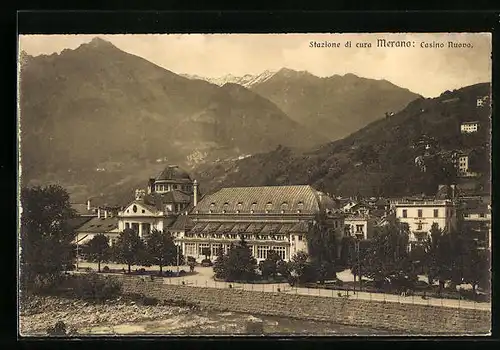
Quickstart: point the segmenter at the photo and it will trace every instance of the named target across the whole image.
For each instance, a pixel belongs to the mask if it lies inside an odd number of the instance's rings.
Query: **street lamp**
[[[358,236],[356,236],[355,241],[355,249],[357,257],[357,270],[359,281],[359,291],[361,291],[361,270],[359,254],[360,246],[360,240]],[[354,286],[355,288],[355,284],[354,282]]]
[[[179,244],[176,244],[177,260],[177,276],[179,276]]]

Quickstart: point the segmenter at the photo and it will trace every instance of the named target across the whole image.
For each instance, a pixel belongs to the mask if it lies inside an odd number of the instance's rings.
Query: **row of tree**
[[[360,281],[362,276],[372,279],[378,287],[383,287],[388,285],[404,288],[412,288],[418,280],[417,275],[426,275],[430,286],[437,280],[442,290],[446,282],[456,285],[463,283],[469,283],[475,291],[478,285],[488,288],[490,275],[489,270],[490,263],[488,250],[479,249],[477,242],[469,232],[458,230],[445,233],[439,228],[437,224],[433,224],[429,235],[424,241],[409,248],[408,240],[409,234],[408,225],[395,221],[386,226],[377,228],[373,238],[369,241],[357,241],[351,237],[346,238],[345,247],[347,247],[347,264],[353,273],[358,276]]]
[[[75,233],[70,224],[71,220],[77,215],[71,207],[67,191],[58,185],[50,185],[45,187],[38,187],[22,188],[21,193],[21,204],[20,249],[21,285],[23,289],[35,290],[53,285],[64,271],[71,269],[74,265],[76,258],[77,247],[74,242]],[[154,231],[143,241],[134,230],[125,230],[120,235],[115,245],[110,247],[108,239],[102,235],[98,235],[78,249],[92,261],[97,261],[99,271],[101,262],[112,261],[128,264],[129,273],[133,264],[145,266],[158,265],[161,271],[163,266],[177,264],[177,257],[180,265],[185,262],[181,252],[177,256],[177,248],[170,234]],[[194,266],[194,259],[188,259],[188,264]]]
[[[173,237],[170,233],[153,230],[143,241],[139,236],[137,232],[131,229],[125,229],[119,236],[116,242],[113,246],[109,246],[109,239],[105,235],[101,234],[95,236],[81,247],[81,251],[87,260],[98,263],[98,272],[102,271],[100,267],[102,262],[112,261],[127,264],[129,274],[131,271],[131,265],[152,266],[159,266],[161,275],[164,266],[176,265],[180,265],[184,264],[184,257],[180,249],[175,245]]]

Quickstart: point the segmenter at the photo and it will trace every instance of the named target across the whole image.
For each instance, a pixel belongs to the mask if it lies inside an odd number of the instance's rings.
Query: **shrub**
[[[107,266],[104,266],[102,270],[102,272],[109,272],[110,270],[111,269]]]
[[[122,285],[120,281],[112,277],[100,277],[95,273],[80,276],[76,280],[76,284],[74,290],[75,296],[85,299],[102,301],[103,300],[115,298],[121,294]]]
[[[185,276],[186,275],[186,271],[184,270],[180,270],[179,272],[179,276]]]

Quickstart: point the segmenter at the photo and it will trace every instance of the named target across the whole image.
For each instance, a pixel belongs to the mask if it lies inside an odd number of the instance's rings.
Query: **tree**
[[[293,285],[296,282],[300,283],[313,282],[317,281],[317,272],[314,265],[308,261],[309,259],[309,255],[303,251],[298,251],[292,258],[291,262],[289,264],[290,278],[289,282]]]
[[[219,249],[217,252],[217,256],[213,267],[214,273],[216,278],[221,279],[226,279],[227,277],[226,267],[227,263],[227,255],[224,254],[223,249]]]
[[[71,243],[75,239],[74,233],[67,221],[75,215],[69,202],[69,196],[65,189],[56,185],[51,185],[46,187],[39,187],[23,188],[21,192],[21,205],[22,209],[21,216],[20,238],[21,250],[20,254],[21,278],[23,286],[29,288],[37,286],[32,283],[41,282],[51,284],[60,276],[61,272],[73,264],[75,257],[75,246]]]
[[[282,260],[278,253],[273,250],[269,250],[267,254],[267,256],[265,260],[260,262],[259,267],[262,273],[263,278],[276,277],[278,264]]]
[[[398,284],[401,288],[403,284],[407,284],[414,280],[414,275],[412,270],[408,253],[408,241],[409,229],[407,224],[396,221],[382,227],[377,227],[374,233],[374,238],[371,245],[367,250],[364,260],[364,264],[365,276],[372,278],[379,287],[388,283],[393,285]]]
[[[83,252],[87,255],[89,261],[96,262],[98,263],[98,272],[101,272],[101,262],[105,262],[109,259],[110,255],[110,247],[108,241],[110,240],[103,234],[98,234],[91,239],[88,243],[82,247]]]
[[[129,274],[131,271],[131,265],[140,263],[144,254],[145,247],[143,242],[140,238],[137,232],[131,229],[125,229],[119,236],[115,245],[114,246],[117,262],[127,264]]]
[[[323,281],[327,278],[332,277],[336,277],[336,273],[341,264],[340,260],[338,258],[338,252],[341,251],[341,246],[338,242],[337,237],[340,234],[335,229],[331,228],[326,225],[326,217],[321,214],[316,216],[314,222],[310,225],[307,237],[308,252],[312,262],[311,266],[308,268],[316,269]]]
[[[249,247],[242,236],[238,244],[229,249],[227,258],[225,266],[226,274],[226,278],[231,281],[234,280],[252,280],[255,276],[255,271],[257,267],[256,259],[252,255],[252,253]]]
[[[173,265],[177,265],[177,257],[178,249],[174,242],[173,238],[171,234],[166,232],[161,232],[155,229],[153,229],[147,239],[146,244],[147,255],[149,262],[154,265],[158,265],[160,270],[161,275],[163,266]]]

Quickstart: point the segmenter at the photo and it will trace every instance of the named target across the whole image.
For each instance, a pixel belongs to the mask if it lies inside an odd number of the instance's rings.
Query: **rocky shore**
[[[140,322],[171,318],[189,314],[193,312],[192,308],[166,305],[154,305],[150,306],[142,305],[120,298],[102,303],[94,303],[58,297],[37,297],[21,302],[19,326],[21,336],[46,336],[48,327],[52,327],[59,321],[64,322],[69,333],[76,334],[89,333],[89,329],[96,327],[108,327],[112,330],[112,326]]]

